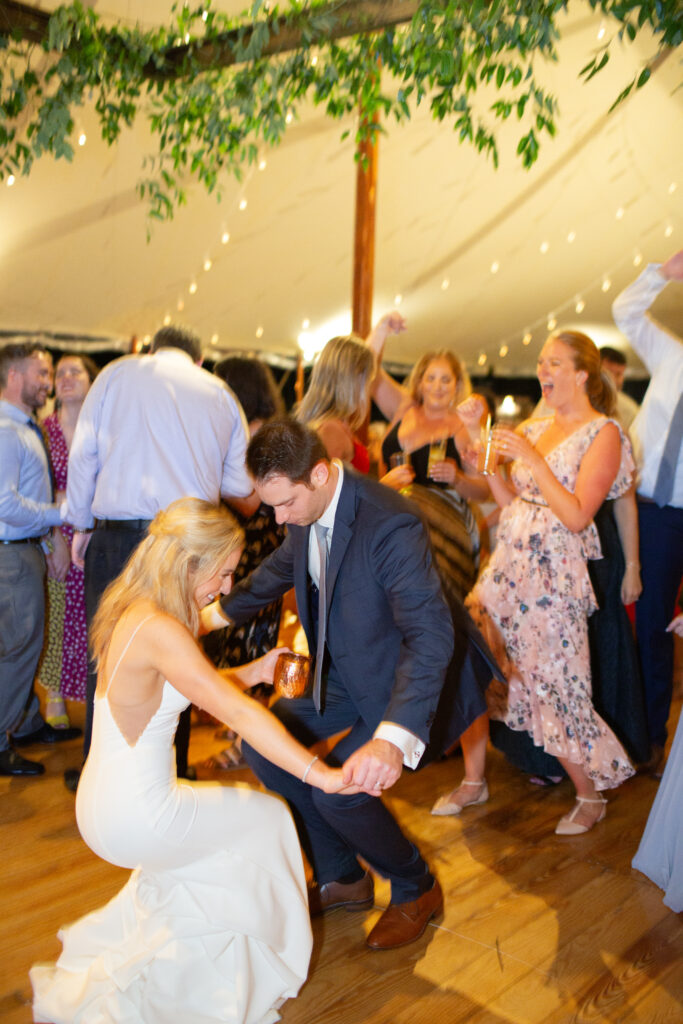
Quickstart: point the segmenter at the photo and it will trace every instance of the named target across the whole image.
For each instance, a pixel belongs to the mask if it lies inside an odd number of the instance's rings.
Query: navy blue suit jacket
[[[427,743],[453,650],[454,634],[452,618],[433,564],[429,539],[417,510],[408,500],[383,485],[359,475],[346,466],[332,535],[327,580],[327,644],[335,671],[366,724],[373,730],[382,719],[402,726]],[[308,567],[309,527],[289,526],[286,540],[251,575],[220,600],[224,612],[237,626],[294,585],[299,615],[311,652],[316,652],[308,598]]]

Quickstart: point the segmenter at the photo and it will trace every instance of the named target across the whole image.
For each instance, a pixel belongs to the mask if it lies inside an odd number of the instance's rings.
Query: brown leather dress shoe
[[[356,911],[372,905],[374,901],[374,883],[371,875],[366,871],[361,879],[353,883],[345,884],[335,881],[322,884],[313,883],[308,889],[309,909],[311,916],[316,916],[334,908],[343,907],[348,911]]]
[[[400,904],[390,904],[368,935],[367,944],[371,949],[378,950],[392,949],[408,944],[421,936],[431,918],[443,911],[443,894],[439,882],[435,879],[433,887],[416,900]]]

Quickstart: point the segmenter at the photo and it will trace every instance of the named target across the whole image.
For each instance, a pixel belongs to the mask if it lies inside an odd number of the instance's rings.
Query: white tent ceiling
[[[432,121],[425,104],[404,127],[390,124],[380,141],[375,286],[375,312],[392,308],[399,293],[410,331],[390,343],[389,358],[410,363],[423,351],[444,345],[455,349],[475,372],[480,355],[500,375],[531,373],[551,313],[560,324],[579,323],[604,344],[613,296],[637,274],[633,259],[660,260],[683,245],[683,130],[680,50],[664,59],[648,84],[608,116],[610,102],[656,49],[651,39],[615,49],[608,66],[587,85],[577,75],[596,47],[601,20],[580,0],[574,0],[561,24],[560,62],[543,70],[562,106],[556,139],[544,141],[537,165],[524,172],[516,156],[517,124],[505,124],[499,134],[501,165],[497,172],[483,156],[460,144],[450,126]],[[92,111],[84,108],[78,126],[88,137],[71,164],[46,158],[36,164],[30,176],[0,190],[0,328],[108,332],[125,337],[152,333],[168,315],[197,329],[208,349],[267,349],[293,354],[305,318],[313,331],[339,332],[335,318],[349,314],[355,178],[352,141],[339,138],[348,125],[327,119],[321,109],[302,108],[279,148],[265,153],[266,169],[249,169],[242,184],[226,179],[220,204],[192,185],[188,203],[169,224],[156,224],[148,244],[146,210],[135,191],[145,153],[153,146],[141,121],[112,150],[99,140]],[[164,0],[105,0],[95,5],[100,13],[129,21],[143,14],[145,24],[163,22],[172,4]],[[660,317],[683,336],[683,288],[670,286],[655,307]],[[226,0],[218,6],[237,10],[243,5]],[[578,296],[586,303],[582,314],[574,312]],[[533,334],[531,345],[521,344],[527,330]]]

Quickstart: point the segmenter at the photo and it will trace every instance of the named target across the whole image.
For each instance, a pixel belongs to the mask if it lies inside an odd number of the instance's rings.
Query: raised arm
[[[399,334],[407,328],[404,318],[397,311],[392,311],[381,318],[366,340],[366,344],[371,348],[375,356],[377,368],[373,384],[373,398],[378,407],[387,420],[393,421],[400,417],[405,409],[412,403],[412,399],[407,389],[392,378],[382,367],[382,360],[385,343],[390,334]]]

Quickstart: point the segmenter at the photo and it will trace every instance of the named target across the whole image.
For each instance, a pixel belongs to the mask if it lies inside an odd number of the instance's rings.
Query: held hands
[[[380,796],[383,790],[390,788],[401,775],[403,763],[403,755],[396,745],[386,740],[376,738],[369,741],[358,749],[347,759],[342,768],[344,782],[348,785],[356,785],[359,790],[374,796]]]
[[[71,558],[69,548],[60,530],[57,528],[52,531],[52,539],[53,551],[46,556],[47,570],[48,576],[58,581],[62,582],[66,579],[71,563]]]

